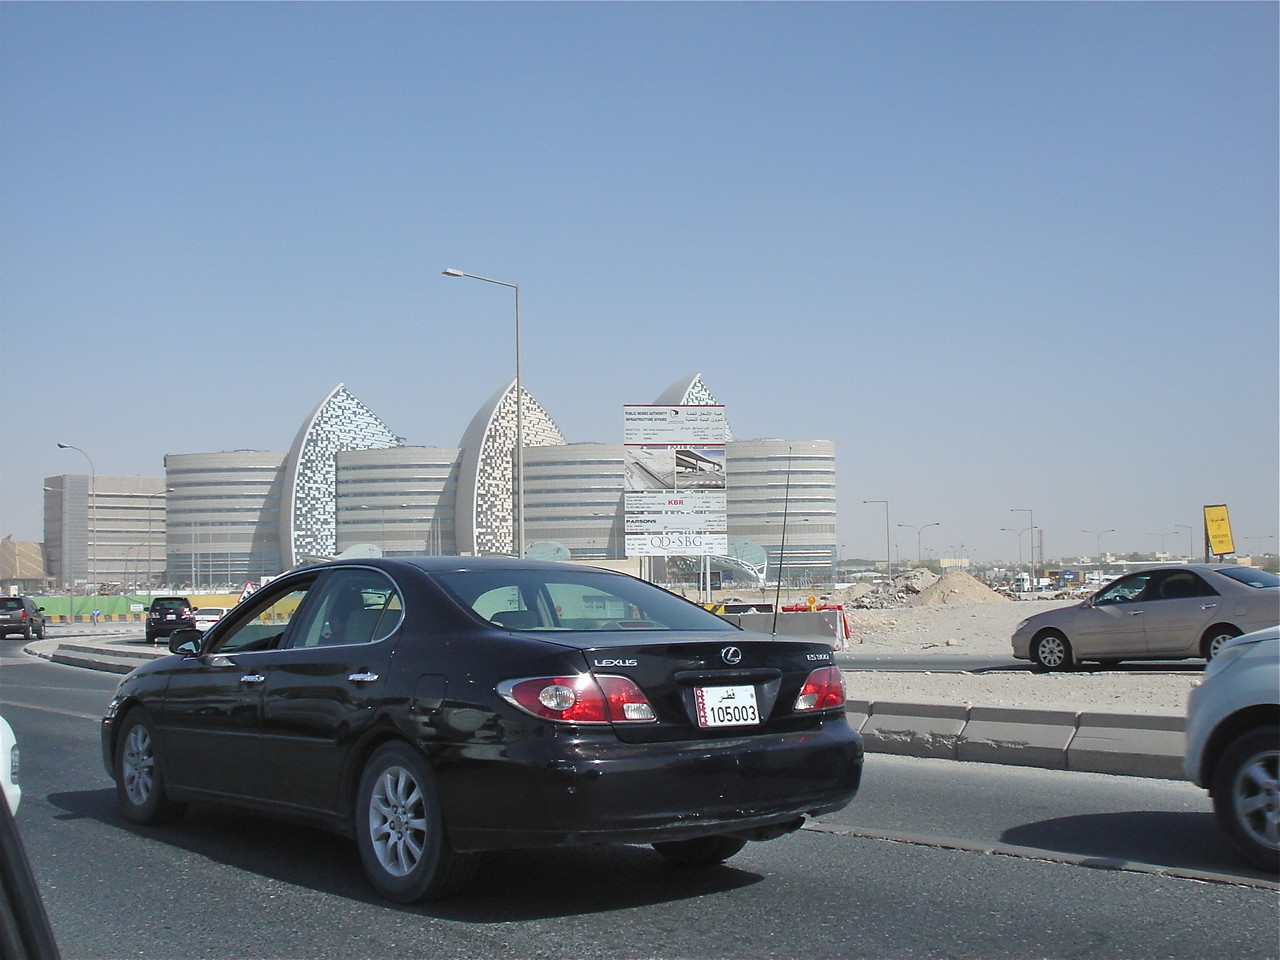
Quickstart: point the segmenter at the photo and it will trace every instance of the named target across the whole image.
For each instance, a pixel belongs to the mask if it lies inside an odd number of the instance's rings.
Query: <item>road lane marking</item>
[[[103,714],[87,714],[51,707],[20,702],[6,698],[0,698],[0,707],[14,707],[91,721],[101,721]]]
[[[803,828],[814,832],[942,849],[1047,862],[1221,884],[1273,890],[1280,890],[1280,882],[1259,878],[1140,862],[1123,859],[1074,854],[1015,845],[907,832],[846,827],[809,820]]]

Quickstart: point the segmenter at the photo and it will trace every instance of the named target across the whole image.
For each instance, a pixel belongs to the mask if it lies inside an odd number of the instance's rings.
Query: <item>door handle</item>
[[[259,674],[246,674],[240,678],[240,683],[251,684],[256,684],[264,682],[266,679],[265,675]]]
[[[353,673],[346,678],[351,682],[362,683],[369,683],[379,680],[379,675],[375,673],[369,673]]]
[[[1138,616],[1143,614],[1145,612],[1142,610],[1133,610],[1128,612],[1128,616]]]
[[[1204,610],[1208,610],[1216,608],[1217,604],[1216,602],[1212,603],[1204,603],[1200,605],[1200,609]]]

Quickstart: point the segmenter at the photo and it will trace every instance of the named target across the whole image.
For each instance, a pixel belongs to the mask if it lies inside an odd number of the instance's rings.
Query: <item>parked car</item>
[[[19,780],[19,750],[14,733],[7,721],[0,717],[0,788],[9,809],[16,814],[21,795]]]
[[[25,596],[0,596],[0,637],[16,633],[21,634],[24,640],[43,639],[45,635],[46,621],[43,607],[38,606],[32,598]]]
[[[227,612],[228,608],[222,607],[201,607],[196,610],[194,614],[194,624],[195,628],[202,631],[206,630],[221,619]]]
[[[158,597],[153,599],[149,607],[146,624],[146,641],[154,642],[163,637],[167,638],[174,630],[195,628],[195,622],[192,605],[186,597]]]
[[[1192,690],[1188,702],[1184,772],[1194,783],[1210,791],[1217,820],[1237,848],[1253,865],[1270,872],[1280,872],[1280,628],[1272,627],[1237,638],[1224,645],[1206,668],[1203,682]]]
[[[402,903],[445,896],[466,882],[481,851],[601,843],[651,844],[662,856],[681,864],[720,863],[752,840],[768,840],[798,829],[806,817],[841,809],[855,796],[862,770],[862,739],[846,722],[843,681],[828,644],[745,633],[702,608],[641,580],[612,572],[563,564],[498,558],[423,557],[334,561],[281,576],[246,599],[204,634],[180,629],[168,639],[172,655],[145,664],[123,679],[102,721],[102,753],[125,817],[142,825],[172,820],[192,801],[213,800],[306,820],[355,838],[365,873],[379,894]]]
[[[1118,662],[1122,660],[1212,658],[1226,641],[1245,633],[1280,622],[1280,577],[1252,567],[1223,564],[1190,564],[1146,569],[1117,578],[1081,603],[1038,614],[1020,622],[1012,637],[1013,657],[1031,661],[1045,670],[1070,669],[1079,661]]]

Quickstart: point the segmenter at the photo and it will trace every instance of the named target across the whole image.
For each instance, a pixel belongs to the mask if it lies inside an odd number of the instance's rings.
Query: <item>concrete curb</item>
[[[862,734],[867,752],[1165,779],[1184,779],[1181,766],[1185,743],[1183,716],[1102,713],[1098,712],[857,700],[848,700],[845,707],[849,723]],[[23,646],[25,653],[58,663],[124,675],[146,661],[168,655],[166,646],[101,637],[78,637],[74,639],[34,641]]]
[[[1164,779],[1184,779],[1181,762],[1185,747],[1184,718],[1179,716],[1126,714],[892,702],[850,701],[846,704],[849,723],[862,733],[867,752],[960,760]]]

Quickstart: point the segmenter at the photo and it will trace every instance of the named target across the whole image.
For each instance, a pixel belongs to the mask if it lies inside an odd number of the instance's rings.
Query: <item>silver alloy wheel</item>
[[[153,779],[155,761],[150,731],[140,722],[129,729],[123,748],[121,767],[124,789],[130,801],[137,805],[143,805],[151,798],[154,784]]]
[[[1207,644],[1207,654],[1206,659],[1210,660],[1218,656],[1221,649],[1227,642],[1235,638],[1239,634],[1227,631],[1221,631],[1212,635]]]
[[[1232,783],[1232,805],[1240,828],[1253,842],[1272,851],[1280,851],[1280,749],[1272,748],[1253,754],[1238,769]]]
[[[1047,668],[1056,668],[1062,666],[1066,659],[1066,650],[1064,642],[1058,635],[1050,634],[1036,641],[1036,659]]]
[[[401,766],[391,766],[382,771],[373,788],[369,801],[368,828],[373,851],[383,869],[392,876],[403,877],[411,873],[422,860],[428,839],[426,811],[421,786],[411,771]]]

